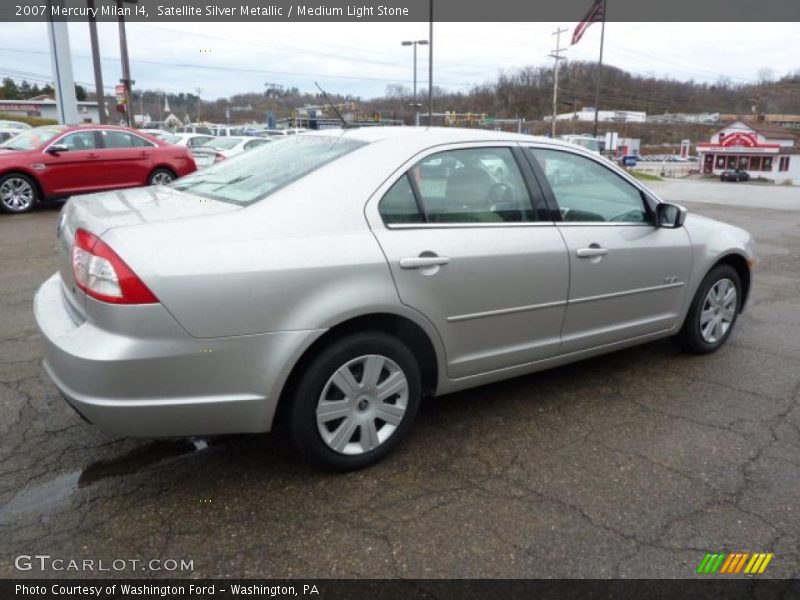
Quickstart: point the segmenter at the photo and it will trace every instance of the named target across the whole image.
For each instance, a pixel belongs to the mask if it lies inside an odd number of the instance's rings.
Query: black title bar
[[[431,5],[435,22],[579,22],[586,14],[593,0],[408,0],[311,0],[304,2],[289,0],[139,0],[122,2],[123,17],[131,22],[327,22],[359,21],[372,22],[422,22],[431,20]],[[607,0],[606,20],[625,22],[800,22],[800,1],[789,0]],[[85,0],[1,0],[0,5],[0,21],[87,21],[90,9]],[[93,17],[100,21],[115,21],[119,15],[117,0],[96,0]]]

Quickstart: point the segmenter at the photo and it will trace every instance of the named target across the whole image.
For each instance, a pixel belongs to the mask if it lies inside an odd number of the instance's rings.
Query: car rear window
[[[250,151],[183,178],[172,184],[173,188],[218,200],[243,205],[248,205],[263,199],[282,187],[363,146],[366,142],[338,137],[301,135],[283,138]]]

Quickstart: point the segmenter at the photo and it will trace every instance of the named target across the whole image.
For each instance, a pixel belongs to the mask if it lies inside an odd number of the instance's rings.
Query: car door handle
[[[87,156],[87,158],[94,159],[98,158],[100,156],[96,153],[89,153]]]
[[[580,258],[589,258],[594,257],[603,256],[609,253],[608,249],[597,246],[593,246],[586,248],[581,248],[576,251],[577,256]]]
[[[450,262],[450,258],[441,256],[420,256],[418,257],[414,257],[404,258],[400,260],[400,267],[406,269],[413,269],[434,266],[439,266],[447,264]]]

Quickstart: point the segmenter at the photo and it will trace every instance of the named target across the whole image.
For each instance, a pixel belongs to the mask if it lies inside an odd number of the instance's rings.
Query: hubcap
[[[5,180],[0,188],[0,199],[7,208],[13,211],[20,211],[25,210],[32,205],[34,198],[34,191],[30,183],[21,178],[14,177]]]
[[[336,370],[325,385],[317,404],[316,413],[317,425],[320,436],[327,446],[338,453],[349,455],[357,455],[373,450],[385,442],[396,430],[402,421],[408,402],[408,381],[402,369],[391,359],[378,355],[365,355],[349,361]]]
[[[162,171],[155,174],[152,179],[152,185],[165,185],[172,182],[175,179],[168,173]]]
[[[728,332],[735,317],[737,308],[737,293],[735,285],[731,280],[726,278],[718,281],[711,287],[704,301],[700,316],[700,332],[704,341],[710,344],[714,344],[720,341]]]

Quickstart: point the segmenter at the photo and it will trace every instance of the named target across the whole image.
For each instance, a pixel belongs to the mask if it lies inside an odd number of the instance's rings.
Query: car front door
[[[665,332],[677,326],[691,269],[691,245],[685,229],[656,228],[652,209],[642,190],[604,163],[602,158],[592,158],[563,149],[528,148],[527,152],[538,178],[544,182],[545,191],[558,206],[562,218],[556,225],[568,247],[571,276],[568,305],[562,333],[563,352],[567,353]]]
[[[101,168],[97,132],[93,130],[85,130],[72,132],[54,140],[48,146],[64,146],[68,150],[51,154],[45,149],[42,159],[47,186],[53,196],[66,196],[76,193],[98,189],[102,189],[108,174]]]
[[[550,218],[540,191],[528,185],[522,174],[530,169],[519,149],[495,145],[469,145],[432,152],[417,162],[410,161],[399,174],[385,183],[368,204],[368,216],[374,232],[388,260],[402,302],[424,314],[435,326],[445,343],[448,376],[455,379],[540,360],[558,354],[567,294],[569,264],[563,239]]]

